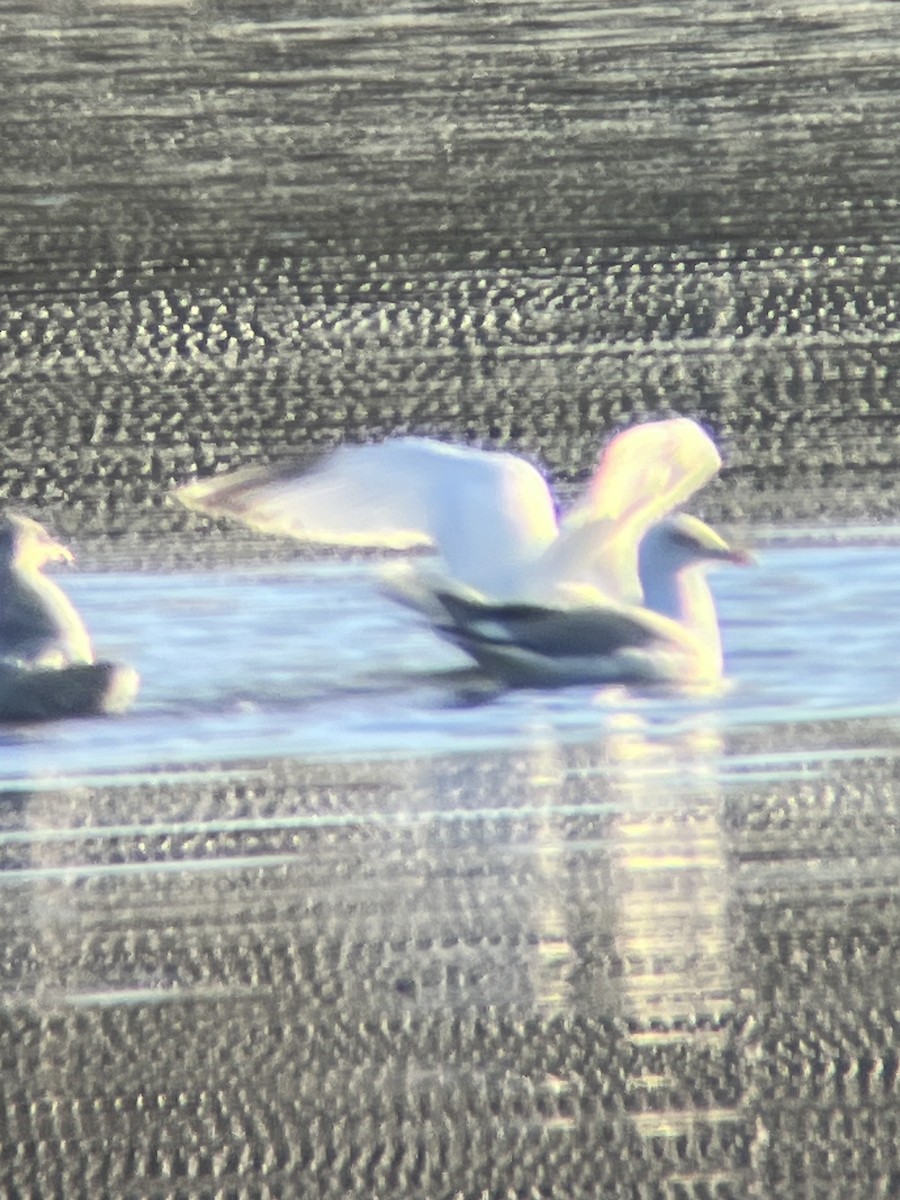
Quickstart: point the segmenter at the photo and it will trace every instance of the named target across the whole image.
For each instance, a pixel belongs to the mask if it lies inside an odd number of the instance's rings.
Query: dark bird
[[[127,665],[95,660],[91,639],[80,615],[64,591],[42,571],[49,563],[73,563],[73,554],[35,520],[12,513],[0,519],[0,720],[50,719],[64,716],[91,715],[121,711],[133,701],[139,683],[136,671]]]

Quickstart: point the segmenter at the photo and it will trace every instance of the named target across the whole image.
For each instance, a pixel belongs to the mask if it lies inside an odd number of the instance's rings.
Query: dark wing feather
[[[596,605],[562,609],[523,604],[492,605],[458,597],[444,591],[437,596],[452,621],[446,629],[459,644],[476,643],[515,647],[550,658],[596,657],[614,654],[620,650],[641,648],[664,635],[665,619],[647,610],[625,608],[613,605]]]

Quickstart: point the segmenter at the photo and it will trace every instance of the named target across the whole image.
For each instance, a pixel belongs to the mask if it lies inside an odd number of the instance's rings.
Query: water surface
[[[708,725],[726,739],[732,731],[827,719],[896,716],[900,690],[894,648],[900,630],[894,600],[900,587],[897,533],[884,528],[856,544],[808,545],[782,531],[775,545],[760,547],[755,568],[720,570],[711,578],[720,608],[727,663],[727,683],[712,696],[682,696],[670,690],[577,687],[554,691],[493,689],[460,652],[440,641],[422,621],[378,594],[376,563],[312,562],[189,572],[74,574],[63,581],[93,630],[99,654],[134,664],[144,678],[135,710],[116,720],[62,723],[5,733],[3,776],[7,782],[42,776],[89,774],[264,757],[346,758],[404,757],[528,747],[536,733],[570,742],[600,739],[624,713],[633,714],[657,737],[691,724]]]
[[[582,1171],[617,1195],[644,1182],[717,1189],[717,1195],[779,1195],[782,1172],[827,1183],[805,1148],[812,1144],[850,1154],[892,1117],[898,1063],[890,1041],[899,1000],[893,954],[900,940],[897,623],[896,530],[821,544],[786,535],[760,539],[758,567],[716,573],[730,684],[719,696],[690,697],[617,688],[489,692],[451,650],[373,590],[371,561],[165,573],[89,572],[65,580],[106,654],[136,663],[146,680],[137,707],[122,718],[6,729],[2,741],[0,1042],[20,1075],[10,1136],[37,1149],[28,1162],[35,1181],[59,1171],[78,1195],[117,1177],[149,1195],[168,1171],[193,1175],[179,1195],[203,1195],[231,1172],[214,1155],[245,1155],[233,1168],[284,1193],[454,1196],[462,1186],[523,1188],[536,1173],[546,1195],[583,1194]],[[877,1136],[864,1178],[874,1187],[891,1175]],[[806,1132],[840,1117],[839,1135]],[[228,1132],[232,1104],[247,1127]]]

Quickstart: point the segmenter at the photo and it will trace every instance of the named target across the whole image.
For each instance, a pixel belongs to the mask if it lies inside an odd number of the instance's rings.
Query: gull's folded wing
[[[81,663],[50,667],[25,666],[0,661],[0,721],[31,721],[119,713],[128,708],[135,699],[139,686],[139,674],[131,667],[109,662]]]
[[[447,619],[435,626],[439,633],[469,655],[492,676],[511,685],[538,686],[607,682],[652,683],[690,682],[713,677],[704,650],[695,637],[676,622],[651,610],[600,603],[565,609],[532,604],[495,605],[441,591],[435,597],[444,607]]]
[[[492,604],[465,598],[449,592],[440,592],[436,597],[446,609],[456,636],[467,641],[515,647],[555,659],[574,657],[611,655],[621,650],[646,646],[656,639],[671,634],[674,623],[648,610],[601,604],[565,609],[557,609],[536,604]]]

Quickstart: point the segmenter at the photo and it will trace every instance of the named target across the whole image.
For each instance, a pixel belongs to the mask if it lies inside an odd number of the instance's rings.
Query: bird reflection
[[[717,1015],[729,1002],[726,863],[719,823],[718,790],[713,763],[719,747],[716,739],[702,731],[686,734],[674,745],[647,742],[635,728],[615,734],[608,746],[609,761],[622,769],[611,777],[622,798],[621,810],[609,823],[613,884],[619,907],[614,941],[623,967],[621,979],[626,1010],[642,1024],[682,1021],[700,1015]]]
[[[686,1100],[684,1052],[726,1058],[734,1035],[726,1021],[735,995],[730,971],[727,856],[720,821],[718,763],[722,749],[717,733],[699,726],[669,737],[657,737],[637,714],[611,713],[607,736],[589,752],[545,742],[533,755],[532,785],[543,796],[542,817],[535,834],[534,853],[540,877],[532,913],[535,943],[531,972],[535,1004],[550,1018],[589,1014],[602,1022],[622,1018],[635,1054],[625,1085],[625,1099],[635,1130],[665,1162],[673,1146],[691,1145],[700,1131],[741,1126],[741,1106]],[[553,1126],[574,1125],[566,1079],[551,1078],[546,1085],[563,1099]],[[729,1181],[733,1165],[723,1159],[708,1178]],[[669,1179],[675,1181],[686,1164],[673,1163]],[[697,1166],[693,1164],[684,1175],[697,1181]]]
[[[531,782],[540,819],[535,828],[533,850],[540,883],[533,891],[536,948],[532,979],[537,1003],[550,1011],[604,1006],[644,1026],[718,1014],[731,1003],[728,957],[726,860],[719,825],[716,761],[720,748],[717,736],[700,728],[666,739],[649,736],[639,717],[621,714],[611,719],[611,730],[591,755],[547,741],[533,752]]]

